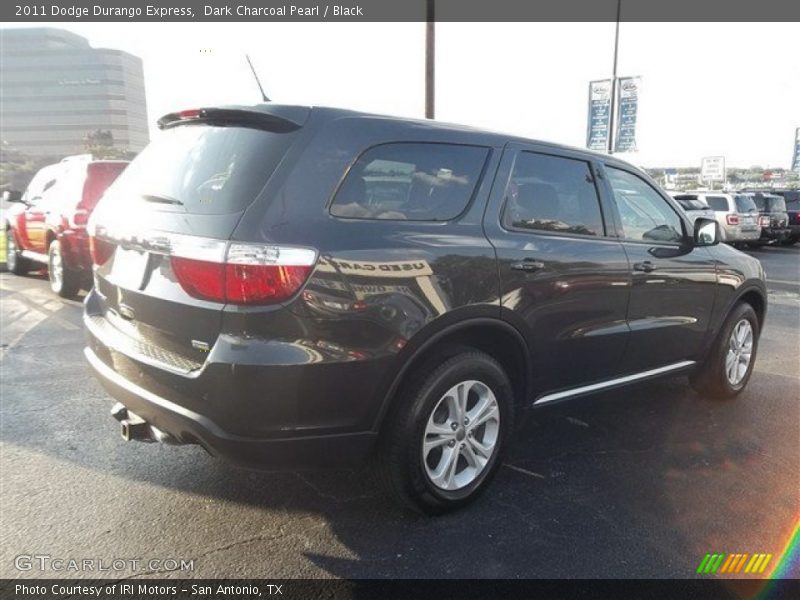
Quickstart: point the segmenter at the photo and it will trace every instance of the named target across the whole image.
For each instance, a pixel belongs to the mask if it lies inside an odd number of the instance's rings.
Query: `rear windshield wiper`
[[[141,198],[148,202],[152,202],[156,203],[176,205],[183,205],[183,202],[175,198],[168,196],[164,195],[150,194],[140,194]]]

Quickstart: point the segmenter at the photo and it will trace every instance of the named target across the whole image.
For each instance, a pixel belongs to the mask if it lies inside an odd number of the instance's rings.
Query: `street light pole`
[[[621,8],[622,0],[617,0],[617,10],[613,62],[611,96],[610,102],[609,129],[607,139],[607,150],[608,154],[613,154],[614,132],[614,126],[617,98],[617,72],[620,22]]]
[[[435,119],[435,0],[427,0],[426,21],[425,60],[425,117],[431,119]]]

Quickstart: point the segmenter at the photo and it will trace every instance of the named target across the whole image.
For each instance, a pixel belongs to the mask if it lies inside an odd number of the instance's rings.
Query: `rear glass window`
[[[785,201],[782,197],[773,196],[771,197],[767,197],[767,210],[770,212],[785,212],[787,209]]]
[[[722,212],[726,212],[730,210],[727,198],[719,196],[706,196],[706,201],[710,208],[716,211]]]
[[[294,137],[294,133],[275,133],[243,127],[190,124],[170,128],[160,133],[134,160],[124,171],[109,190],[109,194],[139,196],[154,205],[175,206],[175,210],[182,210],[195,214],[224,214],[242,211],[255,199],[285,153]]]
[[[757,208],[752,196],[744,195],[737,195],[735,199],[737,211],[744,213],[757,211]]]
[[[393,143],[374,147],[363,153],[350,170],[336,194],[331,209],[331,214],[342,218],[438,221],[451,219],[463,212],[473,194],[490,150],[483,147],[434,143]]]

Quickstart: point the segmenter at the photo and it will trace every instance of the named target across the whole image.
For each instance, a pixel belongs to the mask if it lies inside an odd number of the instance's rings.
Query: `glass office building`
[[[99,130],[112,132],[115,147],[137,152],[148,143],[148,128],[142,62],[140,58],[119,50],[92,47],[85,38],[63,30],[50,28],[0,29],[0,135],[3,149],[16,151],[33,156],[65,156],[84,152],[86,134]]]

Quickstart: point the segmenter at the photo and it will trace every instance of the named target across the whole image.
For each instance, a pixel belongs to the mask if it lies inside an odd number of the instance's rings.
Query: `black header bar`
[[[291,22],[314,21],[363,22],[423,22],[427,20],[427,0],[143,0],[4,0],[0,5],[0,14],[3,22],[74,22],[78,21],[157,22]],[[587,22],[616,21],[617,0],[433,0],[435,9],[435,20],[442,22]],[[771,22],[800,21],[800,2],[788,0],[621,0],[621,20],[632,22]],[[569,44],[580,40],[564,40]]]

